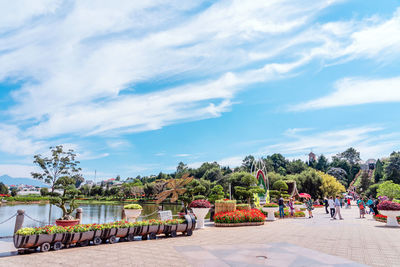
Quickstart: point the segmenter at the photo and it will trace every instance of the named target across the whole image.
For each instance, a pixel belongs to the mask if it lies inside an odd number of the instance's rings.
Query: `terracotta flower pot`
[[[56,225],[58,226],[62,226],[64,227],[69,226],[73,226],[79,224],[79,219],[75,220],[56,220]]]

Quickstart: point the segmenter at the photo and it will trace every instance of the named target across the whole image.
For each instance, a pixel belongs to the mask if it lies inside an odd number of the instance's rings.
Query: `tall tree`
[[[244,171],[249,172],[251,171],[251,167],[253,163],[255,160],[254,156],[250,155],[249,155],[245,157],[242,162],[242,166],[241,166]]]
[[[352,147],[348,148],[348,149],[341,153],[339,153],[335,156],[333,157],[337,157],[339,159],[348,161],[351,165],[353,165],[358,163],[361,161],[360,154],[357,150]]]
[[[368,175],[368,172],[366,171],[362,171],[362,173],[360,179],[360,190],[361,188],[363,193],[364,192],[368,189],[371,184],[371,181]]]
[[[53,194],[57,180],[62,177],[69,177],[74,178],[75,182],[80,181],[83,179],[79,173],[82,169],[78,167],[79,161],[75,160],[76,155],[72,149],[67,150],[69,151],[64,151],[62,145],[54,147],[50,147],[51,153],[51,157],[43,157],[39,154],[34,156],[34,164],[38,165],[42,170],[42,172],[32,172],[31,174],[34,179],[42,180],[51,186],[51,191]]]
[[[270,156],[267,156],[267,159],[271,160],[273,165],[274,171],[278,173],[282,172],[282,171],[282,167],[285,171],[287,166],[288,161],[286,160],[284,156],[278,153],[276,153]],[[281,169],[279,169],[280,167]]]
[[[375,183],[377,183],[381,180],[382,180],[384,172],[383,165],[379,158],[376,163],[376,166],[374,172],[374,177]]]
[[[317,163],[315,168],[320,171],[325,172],[328,170],[329,164],[328,160],[322,153],[318,158]]]
[[[387,164],[385,168],[385,175],[387,180],[392,180],[394,183],[399,184],[400,184],[400,152],[392,152],[389,159]]]

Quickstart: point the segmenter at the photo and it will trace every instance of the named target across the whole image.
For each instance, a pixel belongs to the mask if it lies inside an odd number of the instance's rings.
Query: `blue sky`
[[[218,161],[221,165],[238,166],[245,155],[252,154],[259,157],[278,152],[290,158],[304,158],[309,151],[330,156],[352,146],[359,150],[363,159],[382,157],[400,148],[399,104],[400,100],[400,3],[396,1],[348,1],[342,0],[294,1],[80,1],[0,1],[0,174],[26,178],[34,168],[32,161],[34,153],[46,154],[49,146],[61,144],[78,152],[85,178],[92,179],[97,169],[98,179],[119,176],[123,177],[172,172],[181,160],[194,168],[206,161]]]

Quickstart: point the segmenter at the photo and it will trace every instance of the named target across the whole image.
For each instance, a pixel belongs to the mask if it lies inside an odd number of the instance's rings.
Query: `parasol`
[[[311,198],[310,194],[306,193],[300,193],[299,196],[302,197],[307,198]]]

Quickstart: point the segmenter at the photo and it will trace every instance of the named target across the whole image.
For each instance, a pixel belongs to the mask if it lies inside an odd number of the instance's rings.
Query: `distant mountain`
[[[7,185],[17,185],[22,184],[36,186],[44,187],[48,187],[49,186],[37,180],[32,179],[28,178],[17,178],[11,177],[7,175],[2,175],[4,176],[0,176],[0,182],[2,182]]]

